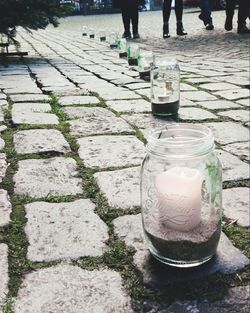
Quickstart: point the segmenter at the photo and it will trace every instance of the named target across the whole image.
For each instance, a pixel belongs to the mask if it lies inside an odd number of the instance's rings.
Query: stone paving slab
[[[133,82],[135,83],[128,84],[126,87],[131,90],[135,90],[139,89],[148,88],[150,87],[150,83],[148,82],[135,82],[137,83]]]
[[[141,99],[141,96],[134,92],[128,91],[125,90],[125,91],[115,93],[111,92],[102,92],[100,95],[101,97],[107,101],[110,100],[118,100],[135,99]]]
[[[123,133],[128,133],[133,134],[135,131],[122,119],[115,116],[95,115],[97,116],[87,116],[83,118],[71,121],[68,122],[70,126],[70,134],[74,135],[87,136],[98,134],[102,134]]]
[[[12,208],[7,191],[2,189],[0,189],[0,227],[7,225],[10,221],[10,216]]]
[[[201,86],[202,88],[210,91],[214,91],[229,90],[241,88],[241,87],[231,84],[227,83],[221,83],[217,82],[219,83],[212,83],[202,84]]]
[[[249,311],[249,290],[250,286],[235,287],[229,289],[227,294],[224,299],[215,302],[211,302],[207,299],[202,301],[178,301],[172,304],[168,309],[158,313],[237,313],[235,312],[248,313]]]
[[[140,207],[140,167],[131,168],[114,171],[105,172],[101,172],[94,174],[95,179],[97,184],[100,189],[101,193],[103,193],[107,199],[109,206],[113,208],[131,209],[132,208]]]
[[[213,133],[214,133],[215,141],[219,143],[220,144],[225,145],[230,143],[248,141],[249,139],[249,130],[239,124],[232,122],[222,122],[218,123],[205,123],[204,125],[212,129]]]
[[[0,152],[5,146],[5,142],[0,136]]]
[[[182,97],[181,93],[180,95],[180,108],[185,107],[197,107],[197,102],[192,101]]]
[[[185,83],[180,83],[180,89],[181,93],[183,91],[197,91],[197,88],[194,87]]]
[[[149,100],[151,96],[151,92],[150,88],[146,89],[142,89],[136,90],[136,93],[142,96],[145,96],[149,98]]]
[[[8,248],[6,244],[2,244],[1,242],[0,247],[0,278],[1,276],[0,283],[0,311],[2,307],[6,298],[6,296],[8,292],[8,283],[9,279],[8,274]]]
[[[239,89],[233,89],[224,91],[220,91],[213,94],[217,94],[215,95],[219,96],[228,100],[235,100],[243,98],[245,98],[249,97],[249,91],[250,90],[241,88]]]
[[[4,94],[0,92],[0,100],[6,100],[7,98],[8,97]]]
[[[16,102],[31,102],[35,101],[37,102],[44,101],[48,102],[50,99],[48,95],[38,94],[18,94],[16,95],[11,95],[10,97],[11,101]]]
[[[15,193],[18,195],[27,195],[33,197],[45,197],[49,195],[74,195],[82,193],[82,180],[78,176],[76,162],[73,158],[55,157],[57,158],[41,159],[31,159],[23,160],[18,162],[18,170],[13,178],[15,185]]]
[[[60,123],[59,122],[58,117],[54,114],[46,113],[51,111],[51,106],[47,103],[14,103],[12,109],[12,120],[14,124],[43,124],[47,125],[48,124],[52,124],[56,125]]]
[[[74,94],[74,93],[79,91],[80,90],[76,87],[68,86],[50,86],[48,87],[42,87],[42,91],[46,92],[44,93],[49,93],[49,94],[53,93],[59,96],[66,95],[70,95]]]
[[[73,202],[65,203],[57,203],[35,202],[25,205],[27,223],[25,227],[25,231],[29,242],[27,257],[29,260],[37,262],[45,262],[62,259],[76,259],[82,257],[96,257],[102,255],[106,247],[105,242],[109,239],[107,225],[101,220],[99,216],[94,213],[95,205],[88,199],[81,199]]]
[[[214,96],[206,92],[202,91],[185,91],[187,92],[182,92],[182,97],[192,101],[201,101],[212,100],[216,100],[218,99]]]
[[[239,157],[240,159],[244,159],[248,161],[250,161],[250,143],[248,142],[242,142],[238,143],[234,143],[223,146],[223,150],[224,150]]]
[[[50,104],[46,103],[28,103],[24,102],[26,103],[14,103],[12,109],[12,115],[18,113],[30,112],[31,113],[46,113],[51,111],[51,107]]]
[[[35,271],[26,275],[17,296],[15,306],[15,313],[47,313],[51,312],[56,313],[109,313],[133,313],[130,302],[130,298],[126,294],[122,285],[122,281],[119,273],[106,269],[89,271],[81,269],[77,266],[65,265],[58,265],[53,267]]]
[[[67,153],[71,151],[70,147],[68,143],[65,139],[63,135],[58,130],[48,129],[35,129],[33,130],[27,130],[18,132],[14,134],[14,144],[17,154],[26,154],[39,153],[52,152]]]
[[[20,124],[47,125],[58,125],[59,123],[58,117],[54,114],[46,113],[30,113],[26,112],[28,113],[22,113],[12,114],[12,119],[13,123],[17,125]]]
[[[5,175],[6,170],[8,166],[6,159],[6,155],[4,153],[0,153],[0,181],[1,183]]]
[[[240,100],[239,100],[236,102],[244,106],[249,107],[250,105],[250,99],[242,99]]]
[[[198,108],[190,108],[192,107],[187,108],[183,108],[181,107],[178,114],[181,120],[201,120],[214,119],[218,119],[218,117],[214,114],[206,110],[205,110]]]
[[[167,120],[154,117],[152,114],[143,114],[125,115],[126,114],[122,115],[122,118],[131,124],[134,125],[140,129],[158,128],[165,127],[167,124],[168,126],[169,121]]]
[[[0,108],[1,110],[7,108],[8,107],[8,103],[7,100],[1,100],[0,98]]]
[[[127,112],[131,113],[136,112],[134,113],[147,112],[151,112],[151,103],[143,99],[138,99],[136,100],[125,100],[107,101],[106,103],[109,107],[116,111],[121,112]]]
[[[239,187],[237,188],[232,188],[224,190],[223,191],[223,213],[224,213],[226,217],[232,220],[236,220],[236,221],[239,226],[248,227],[250,226],[249,208],[250,206],[250,189],[245,187]]]
[[[74,107],[68,107],[62,108],[62,111],[67,114],[70,119],[86,118],[93,117],[105,117],[107,118],[112,117],[110,118],[115,117],[115,114],[109,110],[105,108],[99,107],[87,107],[79,106],[81,107],[76,106]]]
[[[214,110],[218,110],[234,108],[240,108],[240,105],[237,104],[231,101],[223,100],[219,100],[215,101],[211,101],[197,102],[197,104],[205,108],[206,109]]]
[[[174,268],[161,263],[151,256],[147,248],[143,235],[141,219],[140,213],[137,215],[128,215],[120,217],[114,220],[114,230],[120,239],[125,241],[126,245],[133,246],[136,250],[134,257],[134,263],[142,273],[144,282],[148,286],[159,288],[170,284],[198,279],[211,275],[218,272],[227,274],[234,273],[248,265],[250,263],[248,258],[241,253],[241,251],[234,247],[229,239],[222,233],[218,247],[216,256],[211,260],[203,265],[189,270],[184,269],[184,270]]]
[[[223,177],[222,177],[224,182],[229,181],[234,181],[248,179],[250,178],[249,166],[250,165],[242,161],[237,157],[229,153],[222,150],[217,150],[217,153],[220,161],[222,165],[222,173]]]
[[[142,142],[138,140],[135,136],[95,136],[93,137],[83,138],[76,140],[80,147],[78,152],[80,157],[83,161],[85,166],[90,168],[96,167],[103,168],[114,167],[135,166],[140,164],[144,158],[145,152],[144,146]]]
[[[229,110],[231,111],[222,112],[218,113],[218,115],[231,118],[232,119],[236,121],[247,122],[249,122],[250,120],[250,118],[249,111],[245,110]]]
[[[0,109],[0,122],[3,122],[4,120],[4,114]]]
[[[61,106],[76,105],[78,105],[83,104],[81,105],[88,104],[97,104],[101,101],[96,97],[92,96],[65,96],[60,98],[59,97],[59,102]]]
[[[0,133],[5,132],[3,131],[7,130],[7,126],[5,125],[0,125]]]

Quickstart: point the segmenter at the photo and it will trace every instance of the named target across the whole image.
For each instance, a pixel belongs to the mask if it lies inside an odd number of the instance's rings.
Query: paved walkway
[[[29,56],[23,59],[13,59],[0,67],[0,290],[0,313],[128,313],[132,312],[187,313],[224,313],[248,312],[248,279],[249,255],[248,239],[249,215],[249,70],[248,66],[249,48],[249,37],[223,32],[224,12],[214,12],[215,32],[206,32],[195,14],[188,11],[185,15],[185,24],[190,35],[185,38],[172,37],[167,42],[160,38],[160,11],[141,14],[141,47],[174,55],[179,59],[182,72],[180,122],[204,123],[214,131],[219,156],[223,165],[224,231],[220,241],[217,257],[203,267],[190,271],[176,271],[158,263],[150,256],[143,239],[140,217],[139,168],[145,154],[144,143],[149,128],[164,125],[168,122],[151,117],[149,100],[149,83],[139,79],[137,73],[129,68],[126,61],[119,59],[116,52],[109,49],[105,43],[81,36],[80,25],[85,24],[109,30],[120,24],[120,15],[93,17],[72,17],[63,22],[59,29],[50,29],[30,34],[20,31],[18,37],[21,43],[21,50],[29,50]],[[174,30],[174,20],[172,16],[171,25]]]

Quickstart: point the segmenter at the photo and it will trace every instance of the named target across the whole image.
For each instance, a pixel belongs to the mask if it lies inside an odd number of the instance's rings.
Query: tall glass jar
[[[87,26],[82,26],[82,36],[87,36],[87,32],[88,30]]]
[[[95,38],[95,30],[93,28],[89,28],[89,32],[88,30],[89,34],[89,38],[93,38],[91,39]]]
[[[163,116],[176,115],[179,109],[180,93],[180,69],[177,60],[168,58],[164,55],[154,55],[153,67],[151,71],[151,97],[152,111],[153,115],[159,116]]]
[[[127,41],[127,54],[128,64],[131,66],[137,66],[138,64],[138,58],[140,51],[140,49],[139,45],[133,42]]]
[[[214,151],[214,139],[210,129],[202,125],[184,124],[170,124],[166,128],[153,131],[148,139],[147,154],[142,164],[141,177],[141,200],[143,228],[149,249],[153,256],[164,263],[179,267],[190,267],[199,265],[211,259],[216,251],[221,232],[222,186],[222,177],[221,166]]]
[[[106,31],[104,30],[100,30],[99,33],[99,37],[101,42],[107,41],[106,40]]]
[[[140,52],[138,58],[138,69],[140,77],[141,78],[146,80],[150,80],[150,72],[152,67],[153,61],[153,52],[151,51],[146,51],[140,50]]]
[[[118,42],[118,47],[119,57],[122,58],[127,58],[127,40],[125,38],[121,38]]]
[[[110,48],[112,49],[116,49],[117,47],[117,42],[119,37],[118,32],[111,32],[109,36],[109,40]]]

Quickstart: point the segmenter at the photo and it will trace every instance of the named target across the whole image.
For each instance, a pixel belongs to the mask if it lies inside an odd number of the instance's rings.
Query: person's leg
[[[164,0],[163,3],[162,9],[163,17],[163,38],[168,38],[170,37],[169,30],[169,21],[171,10],[171,6],[172,0]]]
[[[133,4],[131,7],[130,14],[132,22],[133,38],[136,39],[140,37],[138,31],[138,27],[139,17],[138,8],[137,4]]]
[[[182,35],[180,36],[187,35],[183,27],[182,19],[183,11],[183,0],[176,0],[175,3],[175,10],[177,25],[177,35]]]
[[[236,2],[236,0],[226,0],[226,17],[225,25],[224,27],[226,28],[224,29],[228,31],[232,30],[233,26],[233,19]]]
[[[238,20],[238,33],[250,33],[250,31],[247,27],[246,24],[246,20],[248,16],[249,2],[245,0],[239,0]]]
[[[213,30],[214,28],[212,20],[211,12],[211,8],[210,1],[208,0],[200,0],[201,14],[199,16],[200,19],[203,20],[204,24],[205,25],[207,30]]]
[[[122,14],[123,23],[124,27],[124,33],[122,37],[125,38],[131,38],[130,27],[130,11],[128,6],[127,5],[123,5],[121,8]]]

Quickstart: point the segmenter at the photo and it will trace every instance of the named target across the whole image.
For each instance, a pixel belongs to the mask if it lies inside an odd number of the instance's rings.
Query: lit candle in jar
[[[181,231],[188,231],[196,227],[201,222],[201,197],[202,183],[204,178],[201,172],[195,169],[184,167],[174,167],[169,170],[157,175],[155,181],[155,186],[160,206],[159,207],[159,222],[173,229]]]

